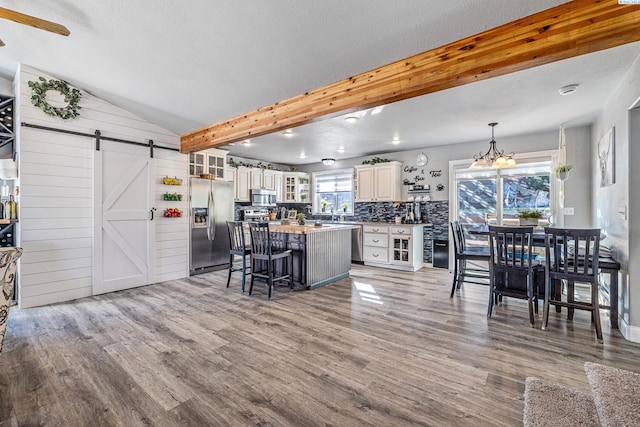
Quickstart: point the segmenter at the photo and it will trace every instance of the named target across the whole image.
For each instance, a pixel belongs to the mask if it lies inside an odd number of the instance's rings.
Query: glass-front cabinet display
[[[404,263],[411,264],[412,262],[411,256],[412,254],[411,238],[409,236],[405,237],[397,236],[392,236],[392,260],[397,263],[399,262]]]
[[[297,174],[285,173],[284,176],[284,202],[297,202],[297,181],[298,177]]]
[[[283,194],[284,202],[309,202],[309,175],[301,172],[285,172],[283,175]]]
[[[199,176],[205,174],[211,175],[216,179],[225,180],[225,171],[227,151],[214,149],[189,154],[189,176]]]
[[[204,169],[206,154],[204,153],[189,153],[189,175],[194,176],[199,176],[205,173]]]
[[[207,163],[208,167],[206,173],[213,175],[217,179],[225,179],[225,161],[226,155],[221,157],[209,154],[207,157],[208,162]]]

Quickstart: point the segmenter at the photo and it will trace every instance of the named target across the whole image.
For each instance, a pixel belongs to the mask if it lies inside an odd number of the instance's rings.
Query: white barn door
[[[153,204],[153,160],[149,156],[149,148],[107,141],[101,141],[101,150],[95,152],[94,169],[94,201],[95,205],[93,294],[95,295],[149,284],[153,278],[154,228],[155,221],[151,221],[151,208]]]

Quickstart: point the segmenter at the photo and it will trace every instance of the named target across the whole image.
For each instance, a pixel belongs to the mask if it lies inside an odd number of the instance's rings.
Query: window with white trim
[[[313,210],[314,214],[331,213],[339,214],[342,213],[353,213],[353,170],[347,169],[328,172],[313,173],[313,185],[314,193]]]
[[[555,211],[556,201],[554,194],[556,190],[554,181],[552,177],[552,158],[539,159],[518,160],[518,166],[512,168],[496,169],[470,169],[461,166],[455,169],[455,190],[456,204],[454,217],[469,226],[487,224],[517,225],[519,212],[525,210],[542,210],[542,218],[539,225],[546,225],[549,219]]]

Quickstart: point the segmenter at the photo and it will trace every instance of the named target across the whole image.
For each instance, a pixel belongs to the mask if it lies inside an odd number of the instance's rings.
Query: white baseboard
[[[619,321],[619,325],[620,331],[625,339],[633,342],[640,343],[640,327],[631,325],[628,324],[624,319],[620,318]]]

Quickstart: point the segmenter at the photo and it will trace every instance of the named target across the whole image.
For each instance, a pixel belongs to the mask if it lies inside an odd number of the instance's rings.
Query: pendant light
[[[492,130],[492,136],[490,142],[490,146],[486,154],[481,152],[473,156],[474,161],[470,166],[471,169],[478,169],[491,166],[489,167],[496,169],[516,166],[517,164],[513,157],[515,152],[505,155],[503,150],[497,149],[494,133],[494,128],[499,124],[496,122],[488,123]]]

